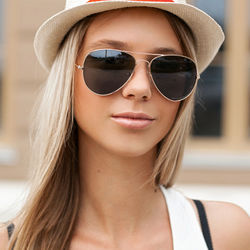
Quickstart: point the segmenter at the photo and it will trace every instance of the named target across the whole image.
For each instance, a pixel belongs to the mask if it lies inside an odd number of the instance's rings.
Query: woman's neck
[[[124,235],[131,235],[136,231],[140,230],[156,219],[157,214],[155,210],[164,212],[162,208],[164,209],[162,195],[159,189],[155,189],[153,184],[149,180],[152,173],[153,166],[155,159],[156,152],[153,150],[142,156],[134,157],[129,157],[119,156],[108,152],[97,145],[91,146],[91,142],[87,147],[79,140],[79,159],[81,190],[81,206],[79,216],[81,222],[95,230],[100,230],[104,233],[116,238],[124,237]]]

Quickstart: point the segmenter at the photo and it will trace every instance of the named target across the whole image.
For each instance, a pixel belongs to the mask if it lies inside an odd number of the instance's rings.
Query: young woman
[[[99,1],[91,3],[67,0],[66,9],[50,19],[39,29],[35,39],[35,50],[41,63],[49,72],[48,80],[42,92],[40,102],[36,109],[36,118],[33,128],[33,156],[31,164],[35,171],[30,194],[23,209],[14,221],[1,231],[0,249],[34,250],[63,249],[77,250],[81,249],[96,250],[106,249],[115,250],[173,250],[203,250],[207,249],[224,250],[250,250],[249,232],[250,228],[249,217],[242,209],[232,204],[219,202],[193,201],[185,197],[172,187],[181,163],[185,141],[189,131],[192,114],[195,91],[199,75],[208,65],[215,55],[224,39],[223,33],[215,21],[201,11],[181,1],[166,0],[161,2],[117,1]]]

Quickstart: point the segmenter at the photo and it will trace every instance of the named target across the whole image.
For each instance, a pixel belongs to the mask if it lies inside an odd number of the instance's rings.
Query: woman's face
[[[90,146],[103,149],[114,154],[130,157],[140,156],[155,150],[157,143],[161,141],[169,131],[175,119],[179,106],[179,102],[172,102],[164,98],[157,90],[151,81],[148,71],[148,67],[147,63],[141,61],[136,66],[133,76],[120,90],[108,96],[99,96],[90,91],[84,83],[82,69],[76,69],[75,76],[74,111],[75,118],[79,127],[79,143],[83,142],[85,146]],[[181,47],[175,34],[166,18],[162,12],[158,10],[149,8],[129,8],[123,10],[111,11],[98,15],[89,26],[83,43],[81,52],[78,56],[76,63],[82,65],[84,57],[88,51],[98,49],[108,48],[126,50],[135,52],[162,53],[162,48],[166,48],[166,51],[173,50],[182,55]],[[134,119],[130,117],[136,115],[141,116],[141,113],[152,118],[150,119]],[[134,54],[135,60],[146,59],[144,55]]]

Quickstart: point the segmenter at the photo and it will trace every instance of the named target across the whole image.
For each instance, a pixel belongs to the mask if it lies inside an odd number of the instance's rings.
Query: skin
[[[129,245],[137,245],[144,249],[150,249],[157,242],[158,249],[171,243],[171,232],[169,228],[169,222],[163,197],[161,192],[155,192],[152,184],[145,184],[148,180],[152,170],[156,155],[156,144],[162,140],[169,131],[175,119],[179,104],[167,100],[161,96],[152,83],[148,73],[146,63],[139,63],[131,80],[119,91],[111,95],[104,97],[93,94],[84,83],[81,70],[77,70],[75,74],[75,117],[79,127],[79,162],[81,171],[82,189],[82,209],[80,215],[79,228],[85,228],[77,233],[76,237],[84,239],[89,249],[103,249],[128,249]],[[161,12],[143,9],[131,9],[119,12],[119,16],[114,12],[109,12],[98,16],[93,22],[87,31],[81,52],[77,59],[77,64],[82,64],[85,53],[91,49],[112,48],[153,53],[159,47],[173,49],[182,55],[182,51],[177,39],[166,18]],[[117,124],[111,119],[111,115],[122,112],[143,112],[154,118],[154,122],[148,128],[138,130],[125,128]],[[92,45],[104,39],[126,42],[126,46],[112,47],[108,44]],[[152,225],[152,229],[162,233],[152,237],[151,230],[149,231],[145,225]],[[151,241],[144,245],[143,239],[151,237]],[[144,55],[135,55],[136,59],[145,59]],[[154,213],[155,209],[163,213]]]
[[[81,70],[76,70],[75,77],[75,115],[79,128],[79,160],[81,187],[81,204],[77,223],[70,248],[72,250],[86,249],[91,250],[100,250],[104,249],[117,250],[135,249],[140,250],[173,250],[171,227],[168,212],[163,195],[159,190],[154,190],[153,185],[147,181],[151,173],[156,153],[156,145],[167,134],[173,123],[180,103],[170,102],[162,97],[151,82],[144,63],[140,63],[136,68],[133,78],[119,91],[109,96],[101,97],[91,93],[84,83]],[[134,51],[155,52],[155,48],[164,47],[174,49],[178,54],[182,53],[179,43],[166,18],[161,12],[154,9],[139,8],[121,11],[112,11],[99,15],[89,27],[80,53],[77,59],[77,64],[82,64],[84,56],[93,44],[103,39],[109,39],[126,42],[126,47],[117,49]],[[215,250],[250,250],[250,242],[249,238],[250,227],[249,216],[238,206],[229,203],[203,201],[207,214]],[[143,112],[155,117],[155,121],[147,129],[135,130],[122,127],[114,122],[110,117],[113,113],[126,111]],[[0,232],[0,249],[6,249],[8,239],[5,226]],[[111,48],[110,45],[101,44],[91,49],[106,48]],[[197,213],[193,203],[189,200],[195,211],[198,220]],[[136,55],[139,60],[144,58]]]

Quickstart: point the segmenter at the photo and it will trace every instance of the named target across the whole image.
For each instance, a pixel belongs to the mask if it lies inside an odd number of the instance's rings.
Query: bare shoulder
[[[2,250],[7,249],[8,244],[8,240],[7,225],[5,224],[0,224],[0,249]]]
[[[235,204],[227,202],[207,201],[202,201],[205,207],[211,231],[211,235],[213,240],[214,246],[215,249],[236,250],[250,250],[250,218],[248,214],[242,208]]]

